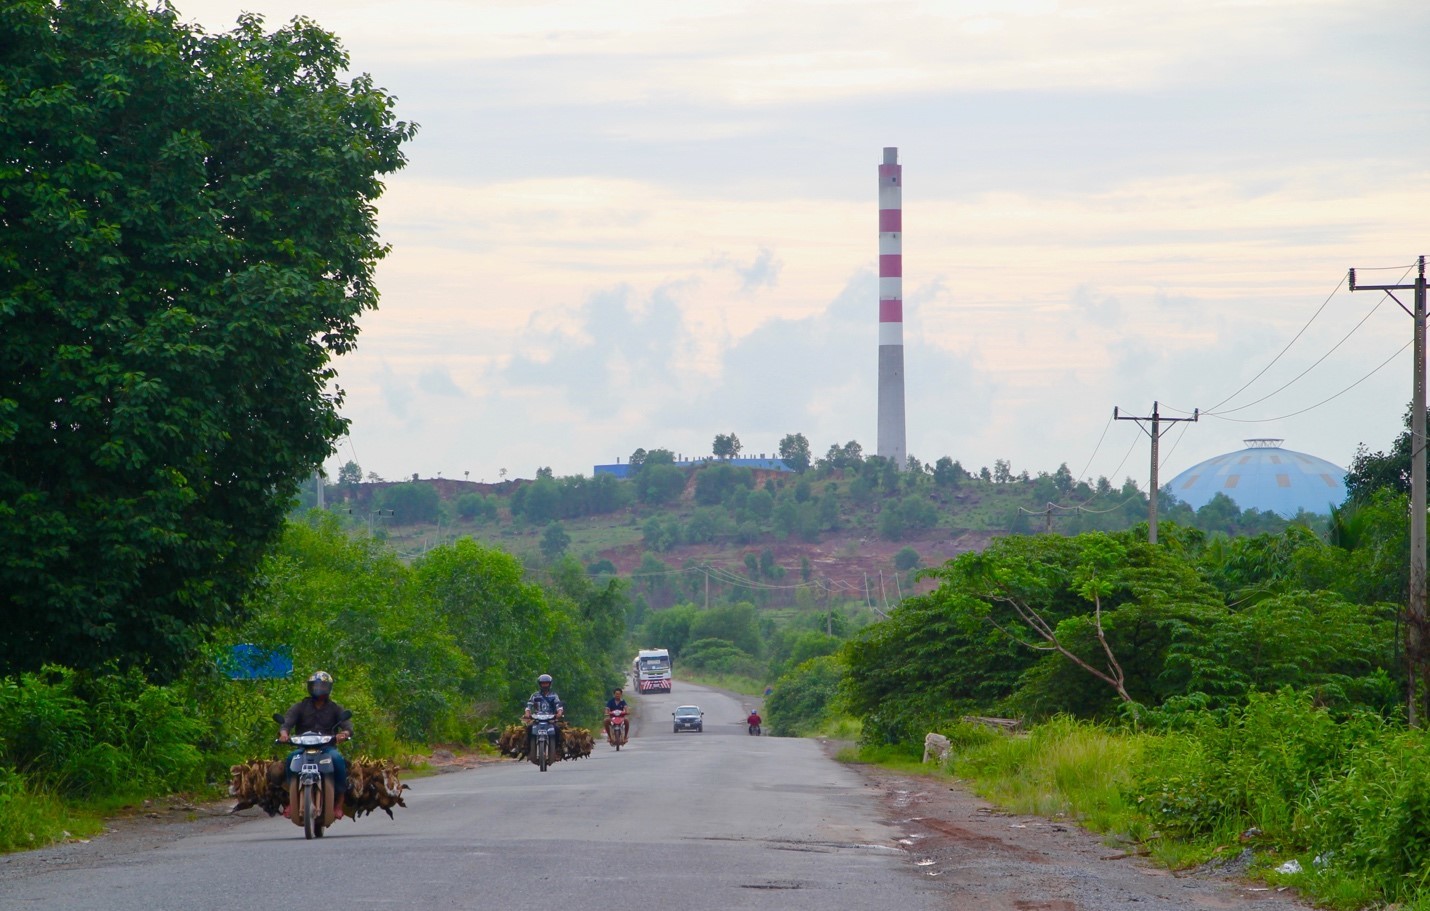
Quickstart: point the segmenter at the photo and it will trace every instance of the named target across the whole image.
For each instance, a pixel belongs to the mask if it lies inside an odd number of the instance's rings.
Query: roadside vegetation
[[[985,797],[1014,811],[1069,818],[1103,834],[1130,854],[1147,854],[1175,868],[1221,865],[1301,888],[1317,902],[1333,908],[1430,908],[1430,734],[1405,724],[1407,698],[1423,703],[1426,691],[1409,683],[1403,644],[1407,497],[1396,485],[1406,474],[1363,450],[1351,475],[1353,496],[1333,515],[1329,536],[1293,524],[1279,532],[1231,538],[1164,523],[1155,547],[1141,530],[1002,538],[925,573],[938,587],[903,602],[884,620],[856,631],[836,653],[795,666],[776,682],[767,713],[776,733],[801,734],[830,729],[843,716],[858,721],[860,742],[844,758],[910,768],[920,761],[929,732],[948,738],[949,756],[933,768],[971,783]],[[1011,734],[989,718],[1017,720],[1026,732]]]

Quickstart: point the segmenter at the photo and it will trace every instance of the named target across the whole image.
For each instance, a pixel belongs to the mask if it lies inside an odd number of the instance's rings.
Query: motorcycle
[[[334,735],[310,731],[291,736],[289,741],[274,742],[299,748],[288,761],[288,776],[289,816],[294,823],[303,827],[306,839],[321,838],[334,821],[336,800],[332,757],[325,754],[325,749],[336,740]],[[352,712],[345,710],[339,716],[340,722],[352,718]],[[275,714],[273,719],[281,725],[284,719],[281,714]]]
[[[617,709],[611,712],[609,741],[618,752],[628,740],[628,723],[625,710]]]
[[[557,761],[557,743],[556,714],[549,710],[537,710],[531,714],[532,721],[530,726],[531,744],[530,758],[532,762],[538,765],[540,771],[546,772],[551,762]]]
[[[748,722],[748,733],[752,736],[760,736],[762,733],[762,727],[759,721]]]

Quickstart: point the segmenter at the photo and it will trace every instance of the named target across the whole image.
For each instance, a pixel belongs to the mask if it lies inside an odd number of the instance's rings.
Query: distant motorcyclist
[[[527,728],[529,752],[532,744],[532,716],[535,711],[555,715],[558,722],[556,726],[558,756],[560,755],[562,726],[560,722],[564,717],[564,704],[553,688],[553,678],[548,674],[541,674],[538,678],[538,690],[530,696],[523,715],[523,722]]]
[[[617,711],[628,712],[628,706],[623,697],[623,689],[618,687],[613,690],[612,698],[606,702],[604,727],[608,743],[612,738],[611,726],[613,718],[613,713]],[[629,739],[630,733],[629,717],[626,721],[626,738]]]
[[[349,739],[353,733],[352,720],[340,720],[344,709],[330,699],[333,683],[332,675],[320,670],[314,672],[307,680],[308,697],[292,706],[287,712],[279,730],[278,741],[290,742],[290,733],[294,731],[301,733],[312,732],[335,735],[335,741],[322,748],[322,752],[332,760],[335,798],[334,817],[339,819],[343,818],[344,800],[348,785],[346,761],[335,745]],[[291,768],[291,758],[302,750],[294,751],[285,767]],[[286,808],[285,815],[292,809]]]
[[[762,720],[756,709],[752,709],[747,718],[747,722],[749,733],[753,734],[761,728]]]

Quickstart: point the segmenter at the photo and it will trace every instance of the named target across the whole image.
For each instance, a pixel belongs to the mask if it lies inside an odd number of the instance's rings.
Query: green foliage
[[[799,433],[784,435],[779,444],[779,455],[782,461],[795,472],[802,474],[808,470],[812,464],[810,443],[803,433]]]
[[[894,563],[896,569],[903,571],[914,569],[920,564],[920,556],[914,548],[906,546],[900,549],[895,556]]]
[[[690,636],[691,640],[710,639],[722,639],[748,655],[757,656],[762,652],[762,640],[755,607],[746,601],[736,604],[713,606],[707,609],[697,610],[690,623]]]
[[[1141,819],[1136,801],[1127,794],[1131,766],[1138,762],[1147,738],[1126,735],[1114,730],[1060,716],[1033,728],[1026,737],[1012,737],[976,724],[962,723],[939,729],[950,738],[951,750],[948,769],[955,774],[974,780],[977,793],[1017,813],[1072,817],[1095,831],[1117,831],[1143,837],[1149,832]]]
[[[455,511],[458,517],[470,521],[491,521],[497,518],[498,512],[497,502],[494,497],[473,493],[459,495],[455,503]]]
[[[123,797],[192,787],[200,783],[203,764],[198,745],[204,727],[173,690],[149,684],[136,669],[121,673],[112,667],[85,674],[53,667],[0,682],[0,765],[22,772],[32,781],[66,795]]]
[[[712,445],[712,452],[718,459],[730,459],[736,457],[742,449],[742,444],[738,437],[733,432],[729,434],[717,434],[714,438]]]
[[[1205,696],[1196,704],[1216,708],[1238,703],[1253,691],[1272,692],[1288,685],[1313,694],[1321,704],[1331,706],[1366,706],[1389,712],[1400,698],[1391,675],[1395,669],[1395,606],[1365,606],[1349,603],[1333,593],[1294,591],[1252,604],[1240,610],[1212,616],[1205,624],[1179,626],[1167,654],[1165,676],[1178,680],[1182,691]]]
[[[430,485],[409,482],[385,487],[377,493],[374,499],[379,508],[392,510],[393,521],[398,524],[435,523],[440,515],[440,499],[435,488]]]
[[[693,605],[684,604],[649,613],[641,627],[637,638],[642,647],[665,648],[669,650],[673,658],[680,657],[687,642],[691,641],[691,628],[700,610]]]
[[[6,102],[0,132],[7,163],[0,170],[5,229],[0,241],[0,513],[0,611],[9,619],[0,646],[0,674],[59,662],[92,668],[111,658],[172,676],[194,654],[207,628],[228,621],[281,528],[300,481],[325,459],[346,425],[330,360],[355,346],[358,316],[377,302],[373,268],[384,253],[374,221],[381,176],[402,167],[401,145],[415,130],[393,118],[393,100],[364,75],[342,81],[350,64],[337,39],[302,18],[270,34],[249,14],[229,34],[202,36],[165,6],[153,10],[137,0],[32,1],[5,6],[0,72]]]
[[[778,736],[806,736],[818,730],[830,720],[831,713],[837,710],[837,699],[844,672],[842,661],[837,656],[828,655],[809,659],[798,664],[776,681],[765,705],[765,714],[772,733]]]
[[[762,671],[756,658],[725,639],[713,638],[702,638],[690,642],[683,648],[681,658],[682,666],[698,672],[757,677]]]
[[[632,482],[635,486],[638,498],[641,502],[651,504],[662,504],[672,501],[684,491],[686,480],[685,472],[671,464],[652,464],[649,454],[645,464]]]
[[[642,538],[644,546],[651,552],[662,553],[670,550],[680,542],[681,536],[681,530],[678,520],[672,517],[651,516],[642,526]]]
[[[1413,416],[1413,405],[1407,408],[1403,421],[1405,430],[1394,440],[1388,452],[1371,453],[1364,444],[1359,444],[1345,479],[1349,502],[1362,503],[1371,501],[1377,492],[1389,491],[1409,497],[1412,471],[1412,444],[1410,428]]]
[[[705,506],[713,506],[721,503],[738,487],[749,489],[754,487],[753,472],[747,467],[718,463],[702,468],[696,472],[694,496],[696,503]]]
[[[540,546],[542,553],[550,560],[554,560],[566,551],[571,542],[570,536],[559,522],[552,522],[544,530]]]

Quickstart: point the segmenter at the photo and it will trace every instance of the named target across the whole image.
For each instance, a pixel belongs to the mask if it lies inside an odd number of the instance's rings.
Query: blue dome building
[[[1300,511],[1325,515],[1333,505],[1338,507],[1346,498],[1345,469],[1317,457],[1281,448],[1282,439],[1245,439],[1248,448],[1208,459],[1178,474],[1166,487],[1175,496],[1195,509],[1201,509],[1219,492],[1228,496],[1243,510],[1256,509],[1290,518]]]

